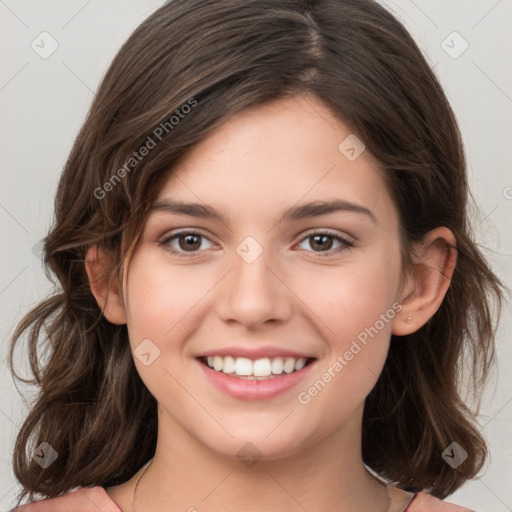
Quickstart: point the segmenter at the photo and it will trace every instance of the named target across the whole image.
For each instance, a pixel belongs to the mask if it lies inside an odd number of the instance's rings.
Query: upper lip
[[[236,358],[242,357],[254,360],[265,358],[279,357],[281,356],[295,358],[315,358],[315,356],[283,348],[272,346],[248,347],[234,346],[232,347],[228,347],[208,350],[196,356],[197,357],[219,356],[223,357],[228,356],[232,356]]]

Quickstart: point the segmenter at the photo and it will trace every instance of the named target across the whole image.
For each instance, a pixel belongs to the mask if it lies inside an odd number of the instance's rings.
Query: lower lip
[[[298,384],[310,373],[311,367],[315,364],[316,360],[312,361],[306,366],[300,370],[289,374],[284,373],[271,379],[257,380],[251,380],[233,377],[222,372],[218,372],[210,368],[196,359],[197,364],[200,366],[204,374],[215,387],[221,391],[235,398],[245,400],[261,400],[270,399],[292,388]]]

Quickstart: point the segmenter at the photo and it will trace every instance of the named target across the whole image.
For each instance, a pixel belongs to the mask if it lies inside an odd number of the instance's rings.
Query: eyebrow
[[[378,222],[374,214],[367,208],[361,205],[340,199],[326,201],[316,201],[294,206],[285,211],[278,222],[285,220],[299,220],[339,212],[350,212],[362,214],[368,217],[377,225]],[[167,212],[217,220],[224,224],[228,224],[226,215],[205,204],[195,203],[188,203],[173,201],[166,199],[162,199],[155,202],[150,211],[163,211]]]

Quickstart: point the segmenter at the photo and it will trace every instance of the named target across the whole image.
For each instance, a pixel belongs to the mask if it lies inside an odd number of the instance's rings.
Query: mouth
[[[290,354],[282,357],[277,354],[273,357],[261,357],[257,358],[237,357],[230,355],[203,355],[195,358],[199,372],[215,389],[238,400],[251,401],[270,400],[293,390],[310,375],[316,365],[317,357],[294,357]]]
[[[283,377],[291,374],[299,372],[314,362],[317,358],[309,357],[268,357],[257,359],[252,359],[243,357],[223,356],[201,356],[196,359],[205,366],[214,371],[236,379],[249,380],[270,380]]]

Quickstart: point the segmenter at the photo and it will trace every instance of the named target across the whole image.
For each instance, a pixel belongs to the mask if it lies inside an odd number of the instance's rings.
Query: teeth
[[[223,358],[219,356],[214,356],[213,361],[213,367],[215,371],[221,371],[223,367]]]
[[[270,376],[271,374],[271,364],[270,359],[266,358],[265,359],[261,359],[254,361],[253,366],[253,372],[252,372],[254,376]]]
[[[236,368],[235,364],[235,360],[234,358],[230,356],[225,356],[223,362],[222,367],[222,371],[225,373],[234,373]]]
[[[299,358],[295,363],[294,370],[297,371],[303,368],[305,365],[307,361],[307,359],[305,358]]]
[[[237,358],[235,361],[235,374],[242,376],[248,376],[252,374],[253,370],[253,364],[251,360],[246,358]],[[217,371],[221,371],[215,368],[213,368]]]
[[[288,358],[285,362],[283,366],[283,368],[284,372],[288,373],[288,374],[294,371],[295,367],[295,359],[291,358]]]
[[[278,375],[282,374],[283,370],[283,362],[282,358],[274,358],[271,365],[271,370],[272,374]]]
[[[288,374],[302,369],[306,364],[308,358],[296,358],[290,357],[284,358],[280,357],[272,358],[263,358],[254,361],[248,358],[235,358],[231,356],[221,357],[223,356],[207,356],[206,361],[208,366],[216,371],[241,377],[258,377],[262,378],[267,377],[271,378],[275,375],[279,375],[284,372]]]

